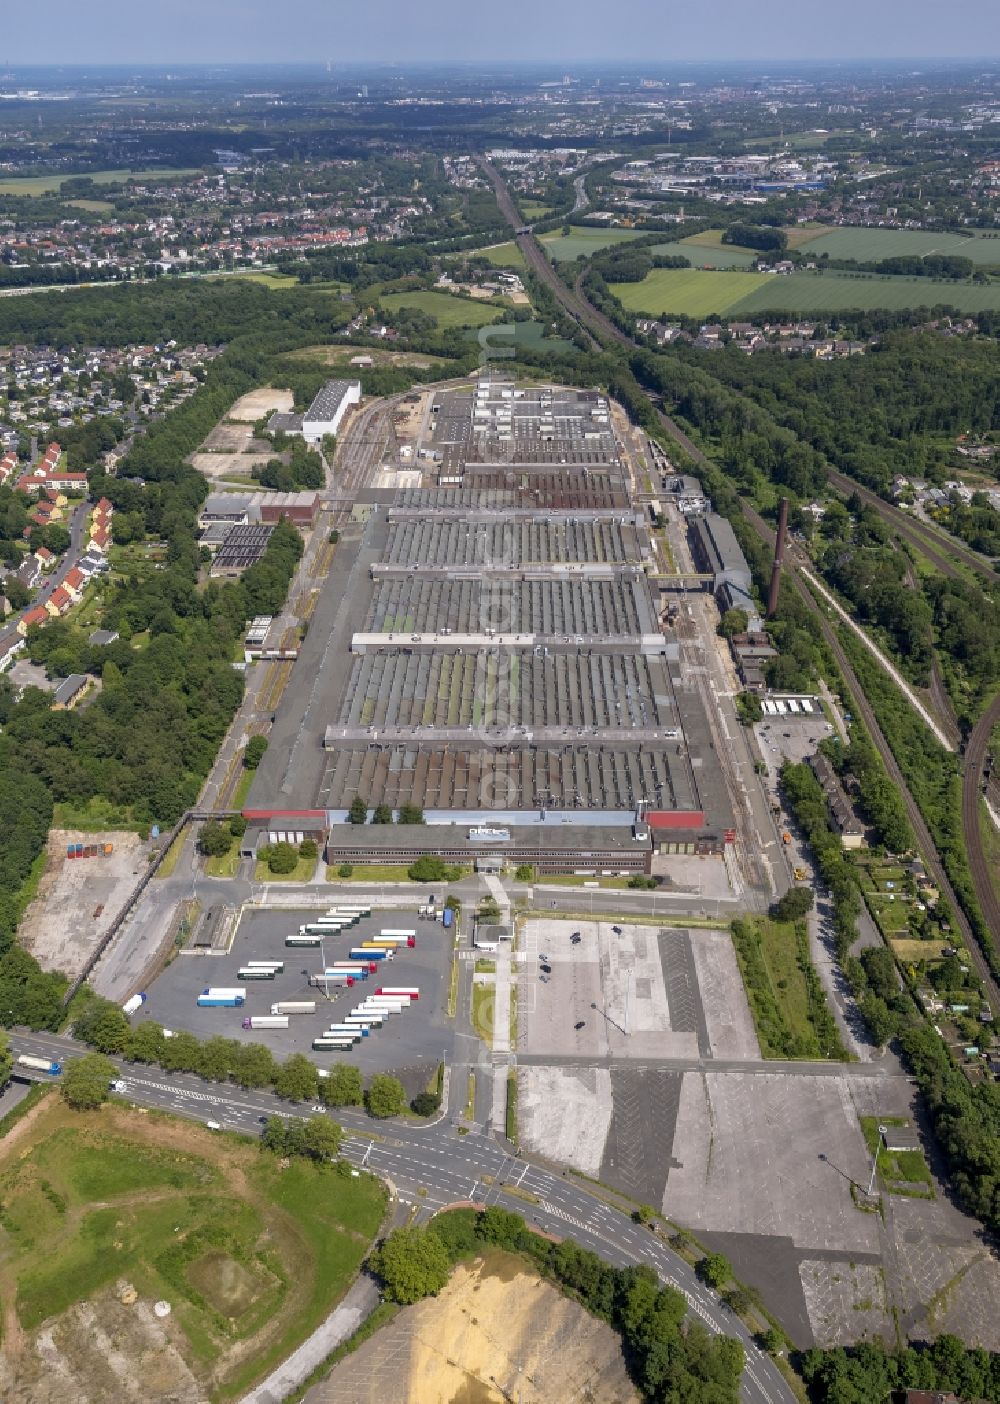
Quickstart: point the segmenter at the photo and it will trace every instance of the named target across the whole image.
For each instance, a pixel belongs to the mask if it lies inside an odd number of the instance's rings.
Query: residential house
[[[22,617],[16,626],[17,630],[23,637],[30,627],[47,623],[50,616],[45,606],[38,605],[27,611]]]
[[[94,680],[87,674],[73,674],[58,683],[53,694],[52,705],[54,710],[70,710],[74,708],[90,688]]]
[[[818,753],[809,758],[809,763],[824,792],[830,814],[839,833],[844,847],[850,849],[860,849],[865,843],[865,828],[856,815],[849,799],[829,759],[823,753]]]
[[[72,568],[67,574],[63,582],[63,586],[72,597],[75,602],[79,601],[86,583],[86,577],[78,566]]]
[[[74,603],[73,596],[61,585],[54,590],[45,604],[45,608],[52,617],[57,617],[66,614]]]

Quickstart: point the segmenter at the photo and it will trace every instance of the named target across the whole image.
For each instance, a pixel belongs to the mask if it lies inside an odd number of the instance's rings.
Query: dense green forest
[[[773,353],[748,357],[732,349],[712,356],[711,376],[752,399],[774,418],[843,472],[886,496],[896,475],[944,482],[954,465],[953,441],[959,434],[1000,429],[1000,346],[994,341],[897,332],[888,334],[864,356],[828,362]]]

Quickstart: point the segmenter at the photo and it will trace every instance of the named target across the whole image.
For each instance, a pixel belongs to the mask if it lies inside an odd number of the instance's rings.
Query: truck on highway
[[[44,1058],[23,1054],[16,1059],[18,1066],[27,1070],[38,1071],[53,1076],[58,1076],[62,1070],[62,1066],[58,1061],[54,1061]]]
[[[270,1011],[271,1015],[310,1015],[316,1013],[316,1001],[311,999],[306,1001],[281,1001],[271,1004]]]
[[[122,1007],[124,1013],[128,1018],[137,1011],[147,999],[146,993],[137,993],[128,999]]]
[[[216,988],[208,987],[198,996],[197,1003],[199,1007],[240,1007],[245,1003],[246,991],[242,988]]]
[[[245,1029],[284,1029],[289,1027],[289,1019],[287,1015],[257,1015],[244,1018],[241,1025]]]

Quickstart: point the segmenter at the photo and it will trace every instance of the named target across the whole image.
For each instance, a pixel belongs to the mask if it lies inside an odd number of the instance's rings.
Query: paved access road
[[[741,1394],[746,1404],[791,1404],[795,1397],[774,1362],[756,1347],[745,1327],[661,1240],[570,1178],[508,1153],[481,1129],[460,1137],[446,1116],[430,1124],[376,1123],[360,1112],[337,1108],[335,1115],[348,1134],[344,1155],[388,1181],[401,1200],[431,1211],[456,1203],[496,1204],[522,1214],[543,1231],[572,1239],[616,1266],[646,1264],[654,1269],[662,1281],[683,1291],[691,1312],[712,1332],[736,1337],[744,1347],[746,1361]],[[215,1120],[225,1129],[255,1136],[267,1115],[307,1115],[311,1109],[284,1102],[269,1092],[208,1083],[192,1075],[167,1073],[157,1067],[119,1063],[131,1102],[203,1121]],[[11,1050],[64,1062],[85,1050],[70,1037],[14,1031],[10,1035]]]

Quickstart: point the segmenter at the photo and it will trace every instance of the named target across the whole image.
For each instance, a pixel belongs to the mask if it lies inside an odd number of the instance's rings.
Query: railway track
[[[926,866],[952,908],[974,964],[995,1008],[1000,1006],[1000,989],[951,884],[934,842],[837,634],[797,573],[793,561],[786,561],[785,574],[816,619],[890,776],[898,788]],[[994,939],[1000,938],[1000,902],[992,887],[980,826],[979,792],[990,736],[1000,720],[1000,693],[972,729],[966,748],[962,782],[962,823],[976,895]],[[597,349],[605,338],[632,349],[636,343],[587,300],[581,287],[585,273],[579,275],[572,290],[561,281],[533,234],[516,232],[522,224],[501,176],[489,162],[480,158],[479,165],[493,186],[499,207],[515,231],[517,244],[526,260],[566,312],[576,320]],[[995,584],[1000,582],[1000,575],[981,556],[958,543],[945,541],[845,475],[829,469],[830,484],[848,495],[856,492],[913,547],[923,553],[946,577],[961,578],[961,572],[944,551]],[[676,423],[654,404],[653,408],[664,431],[696,462],[713,469],[711,462]],[[743,498],[741,512],[763,541],[773,549],[775,532]],[[936,678],[942,699],[944,692],[939,673]]]

